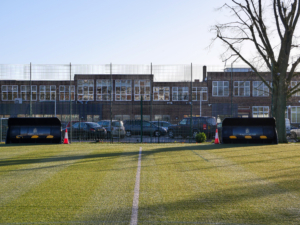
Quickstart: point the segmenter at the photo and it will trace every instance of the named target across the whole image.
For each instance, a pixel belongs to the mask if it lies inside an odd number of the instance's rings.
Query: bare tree
[[[225,44],[226,48],[224,52],[225,57],[229,58],[231,54],[236,54],[241,60],[252,68],[255,73],[269,88],[273,95],[273,102],[272,113],[276,120],[279,142],[282,143],[287,142],[285,131],[285,112],[287,99],[293,94],[300,90],[300,82],[291,88],[290,84],[292,79],[300,74],[295,71],[300,62],[300,55],[293,59],[292,57],[299,49],[299,45],[297,45],[296,29],[300,13],[300,0],[270,0],[266,1],[258,0],[240,0],[240,2],[233,0],[231,4],[224,4],[219,10],[225,9],[231,12],[235,21],[214,25],[211,29],[215,36],[212,43],[219,39]],[[256,62],[263,62],[263,65],[274,73],[272,85],[265,80],[260,72],[260,64]],[[255,51],[256,56],[248,59],[242,48],[250,44]]]

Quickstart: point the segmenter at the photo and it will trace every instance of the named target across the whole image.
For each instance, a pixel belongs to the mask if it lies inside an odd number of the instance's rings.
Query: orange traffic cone
[[[67,129],[66,128],[64,140],[63,144],[69,144],[68,137]]]
[[[218,134],[218,129],[216,129],[215,138],[215,142],[213,143],[217,144],[220,144]]]

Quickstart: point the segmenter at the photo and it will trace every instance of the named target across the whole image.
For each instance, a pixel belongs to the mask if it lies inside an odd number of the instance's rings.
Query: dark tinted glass
[[[243,135],[241,136],[248,135],[254,136],[259,135],[263,135],[263,128],[261,127],[236,127],[234,128],[233,129],[233,135]]]
[[[102,121],[102,126],[105,127],[109,127],[109,121]]]
[[[20,132],[21,135],[49,135],[50,133],[50,127],[21,127]]]
[[[143,121],[143,126],[146,127],[150,127],[151,124],[148,122]]]
[[[96,123],[88,123],[87,125],[90,127],[99,127],[100,125]]]
[[[73,128],[78,128],[79,127],[79,123],[75,123],[73,126]]]
[[[122,121],[118,122],[120,121],[114,121],[113,123],[112,121],[112,126],[116,127],[120,127],[123,126],[123,122]]]

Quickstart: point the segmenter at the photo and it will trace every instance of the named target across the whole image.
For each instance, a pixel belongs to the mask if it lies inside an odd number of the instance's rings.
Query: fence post
[[[143,141],[143,94],[141,97],[141,144]]]
[[[72,141],[72,98],[71,93],[72,95],[71,89],[72,85],[71,81],[72,77],[72,69],[71,71],[72,67],[70,62],[70,85],[69,90],[70,106],[70,132],[69,136],[70,134],[70,138],[69,142],[71,143]],[[75,90],[74,89],[74,94],[75,95]],[[75,89],[75,84],[74,83],[74,87]],[[74,96],[74,101],[75,99],[75,97],[76,96]]]
[[[140,103],[141,111],[141,144],[143,141],[143,97],[141,94],[141,105]]]
[[[153,121],[153,75],[151,80],[150,87],[151,88],[150,91],[150,101],[151,99],[150,106],[150,121]],[[152,143],[152,131],[150,134],[150,143]],[[151,62],[150,70],[151,70],[150,74],[152,75],[152,64]]]
[[[119,118],[119,122],[118,135],[118,142],[120,142],[120,129],[121,127],[120,120]]]
[[[0,118],[0,142],[2,142],[2,118]]]
[[[112,93],[112,88],[113,90],[112,85],[112,63],[110,63],[110,140],[112,144],[113,142],[112,127],[112,96],[113,98]]]
[[[192,78],[193,80],[192,75],[192,62],[191,64],[191,78],[190,93],[190,99],[191,109],[191,113],[190,128],[190,135],[189,142],[191,142],[192,137],[193,133],[192,131],[192,127],[193,123],[192,125],[193,119],[192,120],[193,116],[193,110],[192,93],[193,83]]]
[[[160,143],[160,135],[158,135],[158,143]],[[159,126],[160,122],[159,124],[159,118],[158,121],[158,132],[159,130]]]

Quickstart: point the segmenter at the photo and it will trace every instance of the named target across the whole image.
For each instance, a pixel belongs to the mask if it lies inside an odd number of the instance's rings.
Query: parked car
[[[299,129],[295,126],[291,125],[291,130],[294,129]]]
[[[113,135],[113,137],[117,137],[124,138],[125,134],[125,128],[123,124],[123,121],[116,120],[112,120],[112,124],[110,120],[102,120],[96,123],[98,123],[98,124],[106,129],[107,133],[107,138],[111,138],[111,135]]]
[[[169,122],[165,121],[150,121],[151,123],[159,127],[165,128],[168,132],[168,130],[169,126],[173,125]]]
[[[191,132],[193,137],[195,138],[196,134],[200,132],[204,132],[206,135],[208,139],[212,138],[214,137],[217,126],[215,125],[217,125],[215,117],[192,117],[192,119],[190,118],[185,118],[180,121],[178,125],[174,125],[169,127],[168,132],[169,137],[172,138],[179,136],[186,138],[187,136],[191,136]],[[191,120],[192,122],[192,126],[191,124]]]
[[[288,135],[287,133],[287,137],[292,139],[296,139],[294,140],[298,141],[298,139],[300,136],[300,124],[297,128],[296,126],[291,126],[290,134]]]
[[[134,120],[127,120],[123,122],[125,123],[124,124],[126,132],[126,136],[130,137],[132,135],[137,135],[141,134],[141,122],[142,124],[143,134],[146,135],[152,135],[158,137],[162,135],[162,136],[166,134],[167,134],[167,130],[165,128],[159,127],[153,124],[148,121]]]
[[[64,123],[64,127],[63,126],[63,122],[62,125],[62,129],[63,127],[64,129],[70,127],[70,120],[68,123],[67,121],[65,125]],[[83,122],[87,122],[85,121],[72,121],[72,125],[76,124],[74,123]]]
[[[86,139],[84,140],[91,139],[98,140],[96,139],[106,138],[107,134],[107,132],[105,128],[100,126],[99,124],[92,122],[76,122],[72,127],[72,138],[79,139]],[[70,137],[70,127],[65,128],[67,129],[69,137]],[[62,130],[62,132],[63,138],[65,134],[65,130]]]

